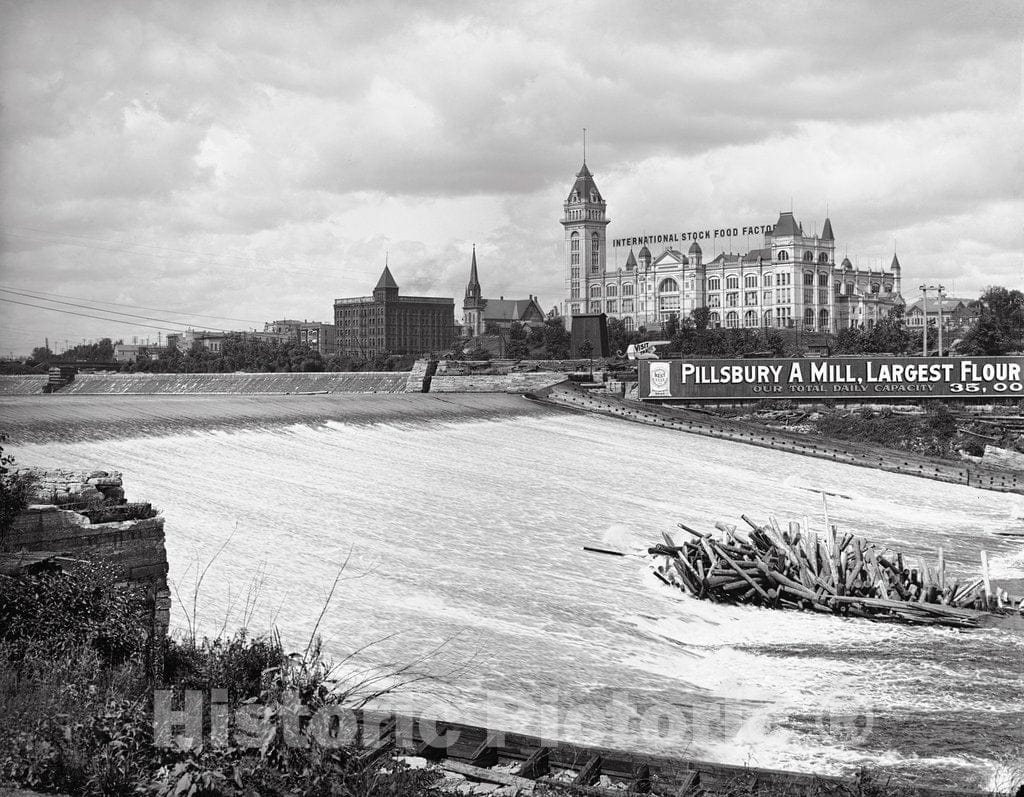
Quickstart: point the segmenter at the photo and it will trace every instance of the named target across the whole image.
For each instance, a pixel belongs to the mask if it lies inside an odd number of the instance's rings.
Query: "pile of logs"
[[[898,622],[959,627],[978,627],[979,610],[1000,611],[1012,603],[1003,590],[993,591],[987,575],[987,560],[982,554],[982,578],[947,581],[942,548],[935,569],[920,559],[876,547],[851,533],[839,535],[834,525],[824,536],[810,530],[808,524],[791,523],[786,531],[772,517],[768,525],[759,525],[744,515],[747,531],[723,523],[715,524],[721,534],[713,535],[678,524],[691,538],[679,545],[666,533],[663,543],[650,548],[649,553],[665,557],[654,572],[663,582],[680,588],[696,597],[717,602],[805,610]]]

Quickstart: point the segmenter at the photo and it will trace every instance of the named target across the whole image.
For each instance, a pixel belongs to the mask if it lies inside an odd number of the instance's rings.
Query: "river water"
[[[229,429],[180,417],[154,434],[130,412],[121,428],[100,439],[84,429],[78,438],[42,425],[12,449],[21,464],[122,470],[129,499],[150,501],[165,512],[176,625],[186,625],[199,570],[209,565],[196,600],[198,628],[210,634],[246,623],[255,633],[276,626],[290,645],[304,647],[339,570],[342,577],[319,626],[327,652],[337,660],[359,650],[340,670],[353,679],[406,665],[430,677],[383,699],[393,708],[572,740],[759,766],[838,773],[880,764],[921,783],[981,788],[1007,787],[1024,755],[1024,636],[1006,629],[921,629],[827,616],[709,605],[660,585],[642,556],[618,558],[583,553],[583,544],[641,552],[680,522],[710,530],[716,520],[739,523],[740,513],[824,525],[820,489],[832,492],[827,511],[838,527],[932,558],[941,544],[952,575],[977,573],[979,549],[988,549],[996,578],[1024,578],[1024,549],[993,532],[1022,529],[1023,498],[848,466],[598,417],[539,410],[499,417],[343,420],[233,424]]]

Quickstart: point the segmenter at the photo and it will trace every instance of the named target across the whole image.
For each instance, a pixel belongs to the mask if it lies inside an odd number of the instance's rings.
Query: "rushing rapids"
[[[328,650],[338,657],[367,644],[359,668],[426,658],[419,666],[444,677],[388,698],[394,708],[593,744],[676,753],[733,763],[843,773],[863,764],[881,764],[934,784],[996,786],[1021,756],[1021,666],[1024,638],[995,628],[969,630],[891,625],[825,615],[712,604],[666,589],[637,557],[596,562],[578,551],[586,542],[641,551],[680,520],[696,527],[711,518],[780,514],[822,522],[819,488],[840,494],[829,500],[830,521],[905,551],[929,556],[943,546],[950,576],[973,576],[980,548],[989,550],[994,579],[1024,577],[1022,541],[997,535],[1021,529],[1022,498],[858,468],[603,418],[533,408],[512,418],[409,415],[373,416],[375,398],[360,397],[329,412],[318,398],[316,421],[290,422],[280,414],[245,425],[200,419],[183,401],[103,399],[108,432],[24,420],[11,452],[24,464],[89,468],[101,463],[121,469],[136,495],[164,509],[177,623],[190,611],[198,567],[215,558],[199,590],[199,626],[210,634],[245,623],[254,632],[277,625],[289,642],[304,644],[336,573],[348,559],[345,576],[320,628]]]

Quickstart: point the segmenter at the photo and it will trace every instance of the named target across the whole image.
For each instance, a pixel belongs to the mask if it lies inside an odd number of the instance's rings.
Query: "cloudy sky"
[[[485,296],[538,294],[545,309],[560,300],[562,251],[561,206],[581,161],[581,127],[589,128],[587,160],[610,207],[609,237],[771,222],[790,205],[806,228],[819,230],[828,206],[839,246],[860,267],[887,265],[896,244],[907,288],[936,280],[966,296],[994,283],[1024,288],[1022,8],[1019,2],[723,2],[397,3],[53,2],[3,2],[0,52],[0,352],[26,352],[49,336],[53,348],[107,335],[128,340],[191,326],[246,329],[283,316],[330,321],[333,298],[369,293],[387,256],[402,292],[462,297],[474,242]],[[84,317],[114,310],[139,316],[115,322]]]

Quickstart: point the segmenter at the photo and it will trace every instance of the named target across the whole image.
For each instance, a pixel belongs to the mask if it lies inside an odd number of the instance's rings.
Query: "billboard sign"
[[[639,361],[639,395],[641,399],[739,400],[765,398],[802,399],[963,398],[1024,398],[1024,357],[881,357],[867,356],[812,359],[671,359]]]

